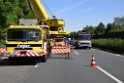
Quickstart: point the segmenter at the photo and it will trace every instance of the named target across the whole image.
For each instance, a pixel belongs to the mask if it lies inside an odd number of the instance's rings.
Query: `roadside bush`
[[[93,47],[96,47],[109,50],[115,52],[124,52],[124,39],[120,39],[114,38],[116,39],[96,39],[92,40]]]

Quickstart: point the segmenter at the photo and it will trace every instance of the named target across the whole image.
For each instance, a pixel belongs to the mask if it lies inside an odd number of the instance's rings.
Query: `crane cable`
[[[46,4],[44,0],[41,0],[43,4],[46,8],[51,16],[54,17],[53,13],[51,11],[47,5]]]

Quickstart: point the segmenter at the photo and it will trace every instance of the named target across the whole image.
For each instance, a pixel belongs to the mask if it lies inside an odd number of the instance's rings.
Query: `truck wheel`
[[[48,59],[50,57],[51,53],[51,46],[50,46],[47,53]]]
[[[19,62],[18,58],[13,57],[9,57],[9,61],[11,65],[12,64],[19,63]]]
[[[90,49],[91,49],[91,47],[87,47]]]
[[[46,62],[47,60],[47,56],[46,55],[42,57],[42,62]]]
[[[78,49],[78,45],[74,46],[77,48],[75,49]]]
[[[77,50],[78,46],[78,43],[76,42],[75,47]]]
[[[12,63],[14,63],[15,62],[13,58],[9,58],[9,62]]]

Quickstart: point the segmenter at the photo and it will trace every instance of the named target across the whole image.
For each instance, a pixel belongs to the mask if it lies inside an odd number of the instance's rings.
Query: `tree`
[[[97,34],[104,34],[105,30],[105,25],[103,23],[99,23],[99,24],[96,29],[95,32]]]
[[[4,34],[2,33],[5,32],[6,28],[8,27],[11,22],[15,23],[13,24],[18,24],[19,17],[20,18],[26,18],[30,17],[30,10],[26,1],[27,0],[0,0],[0,33]]]
[[[95,31],[96,27],[92,26],[88,26],[84,27],[82,31],[92,34],[95,34]]]
[[[124,30],[124,17],[116,17],[115,19],[114,17],[114,22],[115,26],[119,26],[117,27],[116,27],[118,31],[119,28],[119,32],[120,31]]]
[[[18,0],[0,0],[0,10],[1,14],[0,12],[1,21],[0,19],[0,24],[2,28],[6,28],[9,24],[11,22],[16,23],[14,24],[18,24],[18,19],[21,18],[29,17],[30,11],[27,3],[26,0],[20,0],[22,1]]]
[[[71,38],[73,38],[77,39],[78,35],[77,32],[71,32]]]
[[[112,30],[113,26],[111,23],[108,23],[106,28],[105,31],[106,34],[110,32]]]

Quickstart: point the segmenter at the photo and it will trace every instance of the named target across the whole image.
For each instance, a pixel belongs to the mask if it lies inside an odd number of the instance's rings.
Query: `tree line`
[[[27,3],[27,0],[0,0],[0,35],[5,35],[6,28],[8,27],[10,23],[19,24],[19,19],[22,18],[31,18],[30,13],[31,13],[29,7]],[[88,25],[83,28],[84,29],[80,30],[77,32],[71,32],[71,37],[77,38],[77,34],[78,32],[82,31],[84,31],[91,34],[94,38],[105,37],[103,38],[109,37],[113,37],[111,36],[117,37],[124,38],[124,17],[117,17],[113,19],[115,20],[114,21],[113,23],[109,23],[105,26],[102,22],[97,25],[99,26],[88,26]]]
[[[71,37],[77,38],[75,37],[77,37],[77,33],[80,32],[85,32],[90,33],[93,37],[93,38],[97,39],[98,38],[123,38],[124,40],[124,17],[116,17],[115,19],[114,17],[114,22],[113,23],[109,23],[105,26],[101,21],[98,25],[99,26],[88,26],[88,25],[81,30],[77,31],[78,32],[73,32],[71,33]]]

